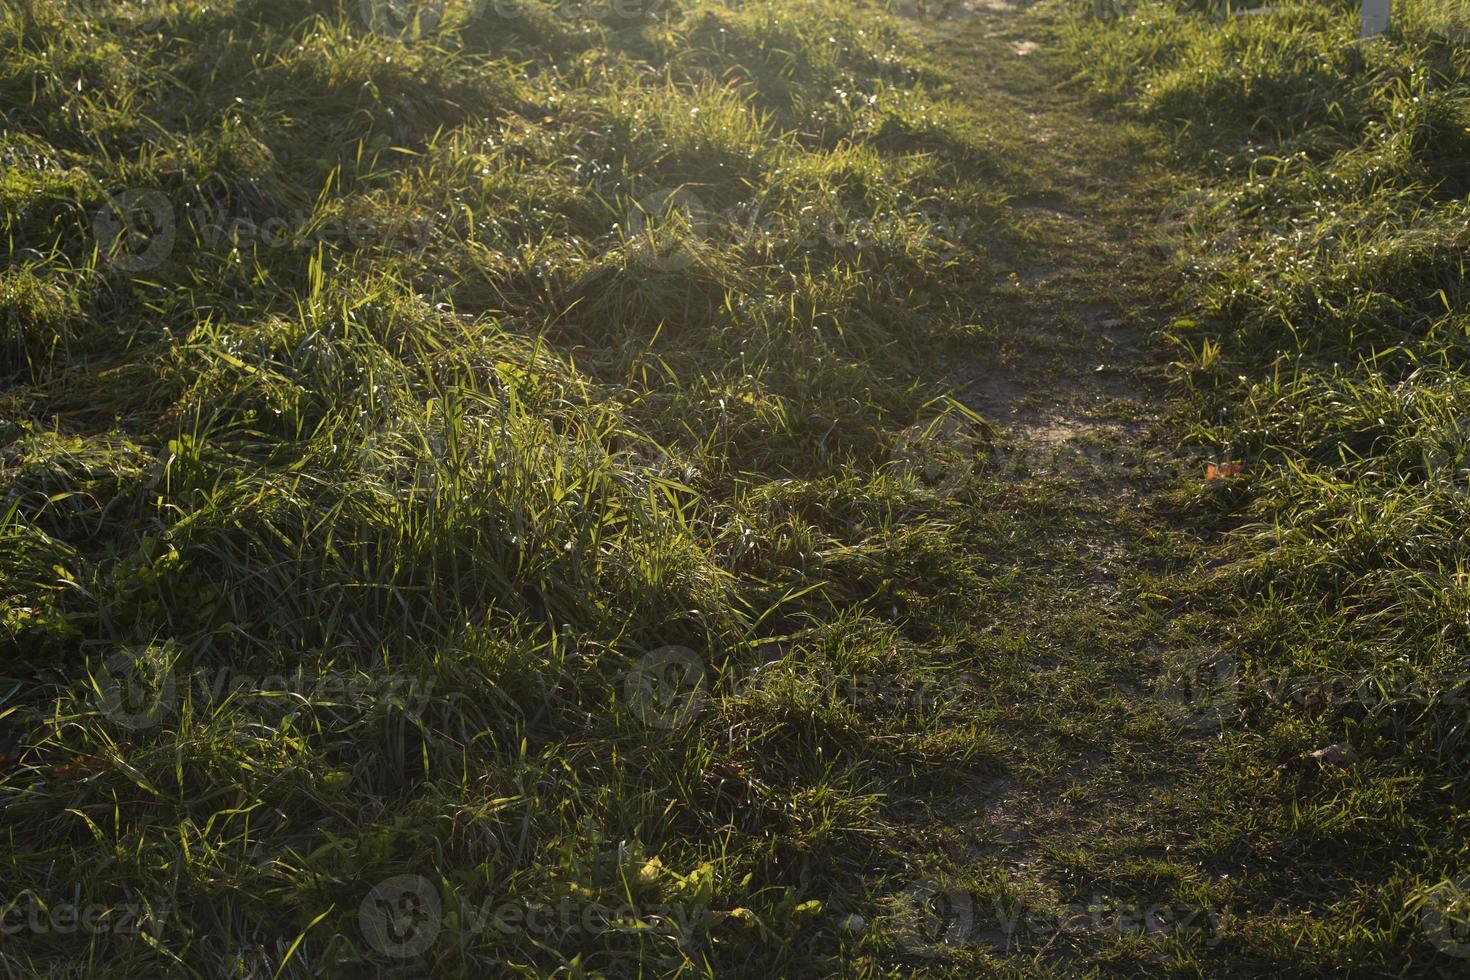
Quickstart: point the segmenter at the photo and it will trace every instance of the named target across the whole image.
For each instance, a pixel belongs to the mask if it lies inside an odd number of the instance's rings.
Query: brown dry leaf
[[[1244,472],[1244,464],[1237,462],[1228,462],[1224,463],[1211,463],[1207,464],[1204,481],[1209,482],[1218,479],[1232,477],[1240,475]]]
[[[8,770],[19,762],[23,750],[19,740],[15,733],[0,723],[0,771]]]
[[[50,771],[51,778],[63,780],[80,780],[111,768],[114,764],[112,759],[99,754],[94,754],[80,757],[69,762],[53,767]]]

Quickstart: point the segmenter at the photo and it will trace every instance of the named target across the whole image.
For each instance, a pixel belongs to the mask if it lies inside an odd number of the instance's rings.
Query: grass
[[[1389,38],[1361,45],[1347,1],[1228,18],[1212,4],[1050,5],[1019,15],[966,7],[807,0],[592,5],[253,0],[17,0],[0,7],[0,647],[0,969],[15,976],[914,976],[1445,974],[1462,965],[1466,574],[1462,368],[1470,51],[1452,5],[1402,0]]]
[[[879,10],[827,3],[683,4],[582,14],[548,5],[448,5],[410,23],[397,5],[265,0],[106,4],[37,0],[5,6],[0,21],[4,241],[0,640],[4,645],[6,971],[18,975],[362,975],[385,971],[478,975],[495,965],[569,974],[818,971],[850,954],[823,903],[855,873],[889,793],[990,763],[994,738],[966,711],[963,687],[937,686],[960,589],[977,581],[959,505],[894,456],[942,417],[970,418],[912,367],[926,347],[966,348],[981,222],[1002,196],[982,180],[997,164],[966,108],[933,92],[941,82],[910,37]],[[662,701],[667,650],[691,658],[689,711]],[[423,949],[410,902],[439,905]],[[571,901],[522,929],[493,923]],[[615,921],[588,929],[586,909]]]
[[[1463,926],[1463,875],[1470,859],[1465,832],[1466,554],[1465,329],[1470,317],[1464,266],[1470,217],[1470,22],[1457,4],[1395,2],[1394,25],[1382,40],[1358,41],[1350,3],[1288,4],[1269,16],[1239,18],[1148,3],[1127,9],[1107,28],[1078,23],[1068,32],[1069,61],[1095,96],[1156,127],[1174,148],[1177,169],[1195,188],[1187,203],[1161,220],[1163,236],[1192,283],[1190,307],[1163,335],[1175,351],[1174,377],[1194,439],[1220,457],[1244,462],[1246,476],[1194,503],[1198,519],[1221,531],[1219,565],[1195,601],[1232,612],[1245,683],[1247,741],[1229,746],[1220,770],[1243,772],[1185,818],[1248,806],[1254,825],[1232,831],[1233,847],[1249,849],[1259,892],[1297,910],[1264,917],[1252,947],[1321,970],[1453,973],[1464,948],[1452,939]],[[1350,743],[1358,761],[1328,778],[1306,776],[1291,763],[1308,746]]]

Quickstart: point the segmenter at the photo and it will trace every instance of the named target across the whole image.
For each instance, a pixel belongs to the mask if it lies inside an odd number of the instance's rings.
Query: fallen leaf
[[[656,856],[646,862],[639,871],[639,881],[643,884],[656,884],[663,876],[665,870],[660,858]]]
[[[759,919],[756,913],[748,908],[742,907],[738,907],[729,911],[726,915],[727,919],[747,926],[759,924]]]
[[[19,736],[15,729],[6,722],[0,721],[0,771],[6,770],[18,763],[23,750]]]
[[[1205,474],[1205,481],[1209,482],[1218,479],[1232,477],[1240,475],[1244,472],[1244,464],[1237,462],[1218,463],[1207,463]]]
[[[51,778],[65,780],[80,780],[112,768],[115,760],[100,754],[93,754],[79,757],[69,762],[53,767],[50,771]]]

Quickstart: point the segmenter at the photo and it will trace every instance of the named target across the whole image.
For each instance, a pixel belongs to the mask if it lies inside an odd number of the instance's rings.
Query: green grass
[[[650,976],[1453,975],[1463,964],[1453,883],[1467,873],[1464,649],[1470,614],[1466,249],[1470,242],[1470,37],[1454,4],[1401,0],[1390,37],[1362,45],[1348,0],[1228,18],[1213,4],[1053,4],[1017,16],[944,4],[777,0],[596,5],[332,0],[10,0],[0,13],[0,971],[14,976]],[[1245,463],[1244,474],[1202,482],[1204,461]],[[1337,742],[1353,746],[1337,763],[1309,755]]]
[[[453,3],[417,37],[391,18],[374,31],[354,1],[99,4],[38,0],[4,5],[0,23],[4,238],[0,575],[5,738],[16,750],[4,773],[6,932],[0,962],[14,975],[362,975],[395,969],[472,976],[498,965],[572,974],[818,972],[852,953],[823,902],[872,903],[855,875],[887,796],[949,772],[988,767],[996,745],[941,669],[963,590],[977,582],[957,499],[936,493],[895,447],[956,408],[912,366],[919,351],[966,348],[981,225],[1003,195],[981,179],[997,166],[968,109],[942,96],[915,43],[878,10],[826,3],[660,4],[641,16]],[[426,951],[374,934],[360,913],[380,882],[419,874],[446,913]],[[669,724],[639,707],[644,657],[670,647],[692,651],[707,698]],[[571,898],[574,913],[503,931],[471,913],[552,907]],[[632,904],[633,921],[588,931],[576,911]],[[82,930],[46,927],[53,907],[102,917]]]
[[[1470,17],[1459,4],[1397,0],[1389,36],[1368,43],[1356,39],[1355,3],[1292,3],[1270,16],[1230,17],[1149,3],[1129,8],[1110,26],[1077,20],[1067,34],[1068,59],[1096,96],[1158,127],[1196,193],[1161,218],[1160,232],[1192,281],[1190,309],[1163,336],[1175,349],[1174,377],[1196,440],[1218,456],[1245,462],[1247,476],[1194,502],[1195,519],[1221,532],[1218,565],[1195,603],[1231,614],[1243,671],[1246,731],[1221,761],[1221,787],[1183,822],[1245,807],[1252,816],[1219,842],[1251,853],[1259,904],[1278,900],[1281,912],[1262,917],[1249,945],[1260,954],[1326,970],[1455,972],[1466,949],[1451,940],[1466,921],[1448,886],[1470,870],[1467,728],[1467,522],[1470,512],[1465,373],[1470,307],[1466,270],[1470,209]],[[1302,750],[1341,741],[1354,746],[1356,763],[1326,776],[1293,767]]]

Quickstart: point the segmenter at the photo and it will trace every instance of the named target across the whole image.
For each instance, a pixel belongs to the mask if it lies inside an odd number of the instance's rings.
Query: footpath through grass
[[[1161,338],[1173,351],[1173,390],[1185,396],[1191,439],[1239,473],[1221,480],[1189,513],[1199,528],[1226,531],[1178,609],[1210,609],[1229,623],[1216,638],[1228,651],[1232,715],[1195,796],[1176,818],[1201,866],[1230,872],[1240,951],[1270,966],[1338,973],[1463,976],[1470,967],[1470,726],[1470,556],[1465,532],[1470,513],[1470,387],[1465,376],[1470,307],[1470,6],[1438,0],[1394,0],[1394,27],[1380,40],[1358,39],[1356,1],[1278,3],[1261,15],[1229,15],[1213,3],[1108,4],[1113,20],[1072,19],[1063,33],[1074,78],[1127,118],[1149,122],[1169,145],[1184,188],[1159,218],[1160,240],[1190,282],[1184,307]]]
[[[1449,259],[1455,241],[1399,220],[1406,252],[1369,248],[1314,287],[1303,257],[1246,218],[1281,198],[1252,167],[1255,211],[1240,206],[1245,236],[1231,272],[1208,262],[1181,188],[1233,201],[1236,172],[1207,150],[1177,156],[1158,124],[1214,112],[1206,139],[1253,131],[1252,111],[1308,112],[1265,93],[1195,16],[1168,10],[1106,24],[1064,8],[833,1],[548,5],[357,0],[8,0],[0,9],[0,967],[13,976],[974,975],[1364,973],[1457,966],[1456,907],[1438,884],[1461,863],[1461,731],[1437,688],[1419,701],[1273,697],[1262,668],[1426,679],[1454,666],[1466,595],[1454,510],[1406,459],[1433,411],[1451,411],[1464,306]],[[1401,157],[1376,157],[1364,130],[1321,144],[1361,165],[1368,184],[1430,213],[1461,177],[1451,150],[1394,126],[1464,49],[1381,47],[1372,85],[1300,56],[1294,95],[1340,83]],[[1207,22],[1253,51],[1336,35],[1342,4],[1284,21]],[[1402,377],[1347,366],[1412,311],[1433,347],[1378,358]],[[1287,322],[1335,315],[1322,347],[1255,367]],[[1271,267],[1269,296],[1225,278]],[[1145,98],[1143,119],[1087,104]],[[1392,161],[1422,161],[1410,178],[1377,182]],[[1364,306],[1352,275],[1387,284]]]

